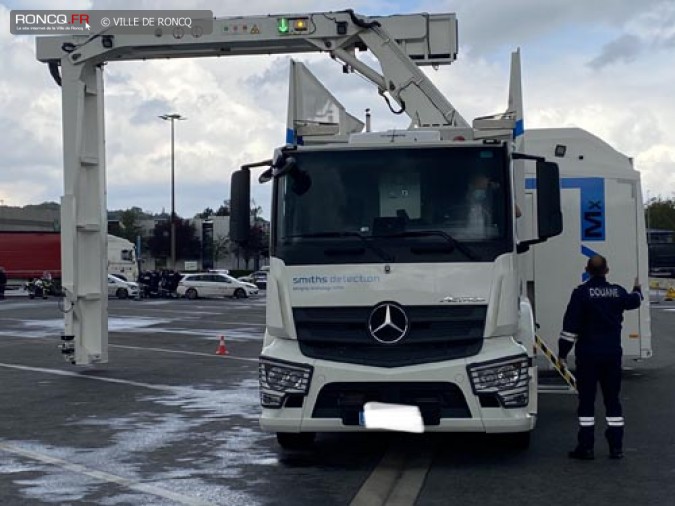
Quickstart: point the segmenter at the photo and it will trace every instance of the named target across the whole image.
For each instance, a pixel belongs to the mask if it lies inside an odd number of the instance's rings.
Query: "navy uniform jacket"
[[[621,331],[624,311],[639,308],[642,299],[642,295],[638,288],[629,293],[619,285],[608,283],[604,277],[593,277],[585,283],[577,287],[573,292],[564,317],[562,330],[559,342],[559,350],[560,358],[565,358],[576,342],[576,356],[621,355]]]

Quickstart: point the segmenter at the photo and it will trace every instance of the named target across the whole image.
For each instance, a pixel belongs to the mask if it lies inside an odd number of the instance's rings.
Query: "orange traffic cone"
[[[225,337],[221,335],[219,345],[216,352],[216,355],[225,355],[229,354],[229,353],[225,345],[224,338]]]

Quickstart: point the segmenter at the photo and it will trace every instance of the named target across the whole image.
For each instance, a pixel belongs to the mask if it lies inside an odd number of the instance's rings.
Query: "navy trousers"
[[[605,435],[611,449],[622,450],[624,427],[624,421],[622,408],[619,398],[621,383],[621,355],[599,356],[589,356],[583,355],[576,357],[576,375],[579,398],[578,414],[579,420],[578,447],[584,450],[592,450],[594,445],[595,416],[594,417],[597,386],[599,383],[602,393],[605,407],[607,426]]]

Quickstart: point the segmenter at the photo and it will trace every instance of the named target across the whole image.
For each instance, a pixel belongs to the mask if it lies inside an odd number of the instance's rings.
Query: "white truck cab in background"
[[[108,245],[107,250],[108,273],[120,276],[125,280],[131,282],[136,282],[138,278],[138,267],[136,254],[136,250],[134,244],[126,239],[116,236],[108,234],[107,241]]]

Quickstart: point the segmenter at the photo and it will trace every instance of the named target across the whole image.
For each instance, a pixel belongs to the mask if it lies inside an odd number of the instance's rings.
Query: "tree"
[[[251,260],[254,262],[254,270],[258,270],[260,265],[260,259],[269,257],[269,235],[268,230],[263,219],[259,219],[260,221],[256,223],[251,227],[247,243],[237,245],[234,251],[237,258],[243,258],[245,263],[247,269]]]
[[[251,213],[252,221],[255,223],[263,219],[261,218],[262,212],[262,207],[258,205],[254,199],[252,199],[251,202]]]
[[[56,202],[50,201],[46,201],[39,204],[29,204],[22,207],[25,209],[29,209],[50,210],[56,210],[56,211],[60,210],[60,204]]]
[[[200,257],[201,253],[201,246],[200,241],[197,236],[195,227],[186,220],[176,218],[176,257],[184,259],[195,259]],[[153,257],[158,258],[162,257],[167,258],[170,256],[170,222],[167,220],[158,222],[154,227],[152,236],[149,241],[149,248]]]
[[[675,200],[671,199],[650,199],[645,210],[646,215],[645,217],[649,229],[665,229],[675,231]]]
[[[230,216],[230,200],[224,200],[220,207],[216,210],[215,215],[218,216]]]
[[[214,215],[215,214],[212,208],[208,207],[207,207],[200,213],[198,213],[196,217],[198,217],[202,219],[206,219]]]
[[[260,259],[269,257],[269,222],[262,218],[262,208],[252,199],[250,211],[251,223],[248,239],[245,243],[239,244],[231,244],[229,249],[235,256],[237,260],[237,267],[239,267],[239,260],[243,259],[245,263],[245,268],[249,268],[250,261],[254,260],[254,269],[258,271],[260,264]],[[229,201],[225,200],[224,204],[228,209],[229,216]]]
[[[107,211],[109,221],[110,220],[121,220],[122,214],[126,212],[130,212],[134,214],[138,220],[149,219],[153,218],[153,214],[144,210],[140,207],[134,206],[128,209],[110,210]]]
[[[213,238],[213,251],[214,261],[217,262],[218,260],[226,258],[230,251],[230,243],[229,238],[225,236],[220,235]]]
[[[143,210],[138,207],[133,207],[122,212],[119,219],[121,225],[120,230],[121,237],[125,238],[135,244],[137,236],[143,234],[139,223],[142,218]]]

